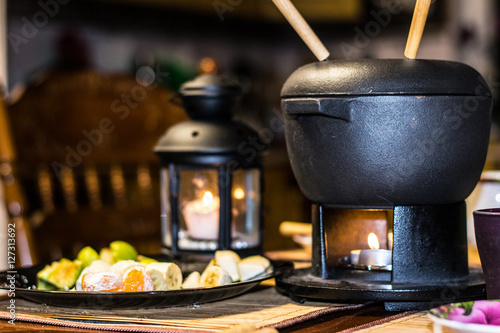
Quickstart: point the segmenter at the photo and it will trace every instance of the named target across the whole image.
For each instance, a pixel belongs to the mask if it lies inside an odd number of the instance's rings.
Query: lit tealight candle
[[[384,249],[367,249],[360,251],[358,264],[368,266],[387,266],[392,265],[392,251]]]
[[[368,237],[368,244],[371,249],[356,250],[352,250],[350,253],[351,265],[375,266],[387,266],[392,265],[392,250],[380,249],[379,241],[377,237],[374,233],[370,233]]]
[[[358,263],[359,265],[372,266],[387,266],[392,264],[392,251],[384,249],[380,249],[379,241],[377,237],[374,233],[370,233],[368,237],[368,242],[370,249],[365,249],[360,251]]]
[[[183,215],[188,228],[189,233],[192,238],[199,239],[217,239],[219,235],[219,215],[220,199],[216,196],[214,197],[210,191],[206,191],[203,196],[203,198],[189,202],[183,209]]]

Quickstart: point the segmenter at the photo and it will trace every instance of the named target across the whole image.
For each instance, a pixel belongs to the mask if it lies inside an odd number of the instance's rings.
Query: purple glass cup
[[[489,299],[500,299],[500,208],[493,208],[489,209],[484,209],[473,211],[475,236],[479,255],[481,261],[481,265],[483,270],[486,287],[487,297]]]

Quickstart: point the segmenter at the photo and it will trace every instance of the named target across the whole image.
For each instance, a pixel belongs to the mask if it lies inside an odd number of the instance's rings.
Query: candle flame
[[[203,201],[203,205],[208,207],[212,205],[213,201],[213,196],[211,192],[210,191],[206,191],[203,196],[202,203]]]
[[[371,250],[372,249],[379,249],[380,247],[378,238],[375,233],[370,233],[368,236],[368,244]]]
[[[246,196],[245,195],[244,191],[240,188],[237,188],[235,189],[233,194],[235,199],[242,199]]]

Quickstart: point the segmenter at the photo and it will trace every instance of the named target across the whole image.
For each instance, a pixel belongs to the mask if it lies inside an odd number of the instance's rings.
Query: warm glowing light
[[[217,72],[217,65],[214,59],[207,57],[205,58],[203,58],[200,63],[200,69],[202,73],[209,74],[213,74]]]
[[[380,247],[378,238],[375,233],[370,233],[368,236],[368,244],[371,250],[372,249],[379,249]]]
[[[203,205],[207,206],[211,206],[213,203],[213,196],[211,192],[210,191],[206,191],[203,196],[202,203],[203,201]]]
[[[240,188],[237,188],[235,189],[233,194],[235,199],[242,199],[246,196],[245,195],[244,191]]]

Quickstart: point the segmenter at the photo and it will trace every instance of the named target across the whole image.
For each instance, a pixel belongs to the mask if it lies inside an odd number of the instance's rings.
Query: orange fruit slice
[[[128,292],[154,291],[154,283],[152,279],[146,272],[145,267],[132,267],[126,271],[123,275],[123,291]]]

